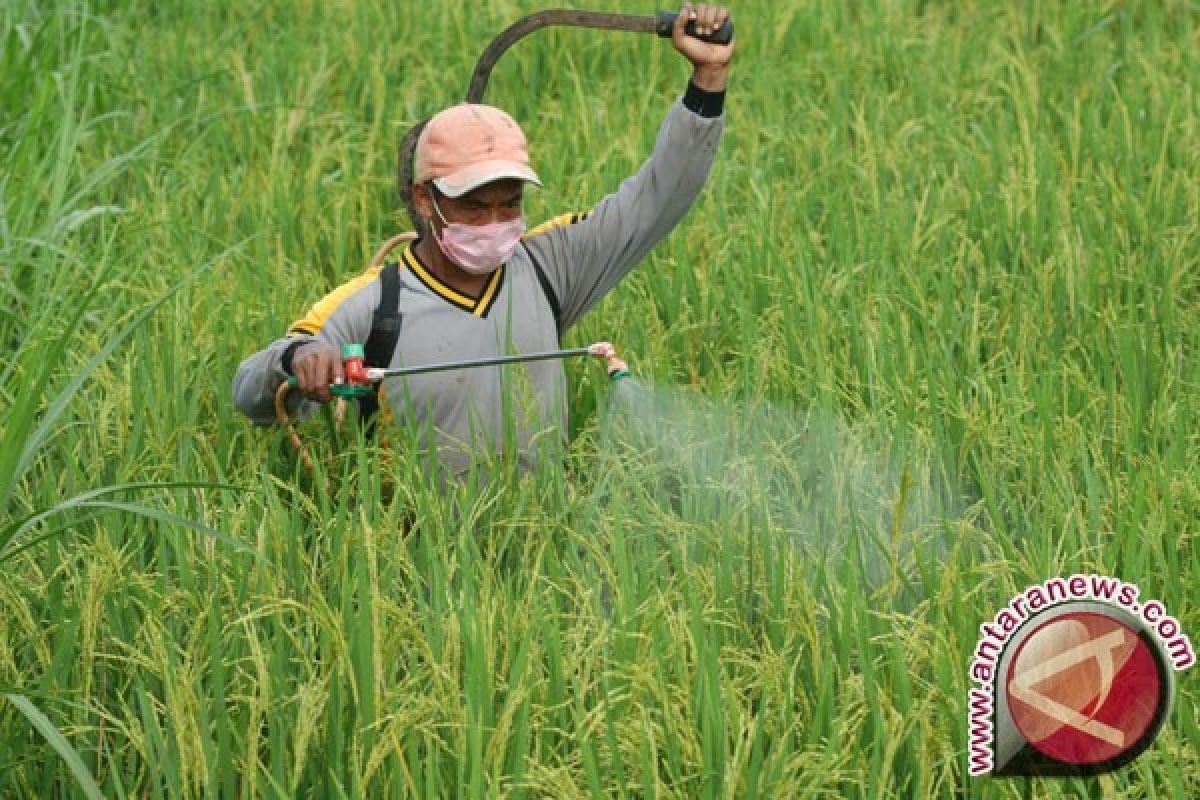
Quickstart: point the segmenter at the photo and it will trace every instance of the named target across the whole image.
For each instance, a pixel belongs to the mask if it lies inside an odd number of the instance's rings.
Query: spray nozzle
[[[607,375],[614,381],[629,376],[630,372],[627,363],[618,357],[614,345],[609,342],[597,342],[588,347],[589,355],[602,359],[606,362]]]

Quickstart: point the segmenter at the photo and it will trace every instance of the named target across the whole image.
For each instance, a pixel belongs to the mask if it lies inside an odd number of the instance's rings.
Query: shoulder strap
[[[369,366],[385,368],[389,366],[397,343],[402,321],[398,306],[400,286],[398,263],[390,260],[380,271],[381,291],[380,302],[374,311],[371,331],[364,347],[364,361]]]
[[[561,343],[562,333],[562,313],[558,297],[542,267],[534,256],[530,249],[526,246],[525,251],[534,269],[536,276],[551,309],[555,321],[557,338]]]
[[[390,366],[392,357],[396,348],[402,324],[402,318],[398,306],[400,288],[399,269],[397,261],[390,261],[380,270],[381,292],[380,301],[374,312],[371,331],[364,347],[364,361],[367,366],[386,368]],[[378,390],[377,384],[375,392],[359,399],[360,419],[370,434],[374,428],[374,416],[379,407]]]

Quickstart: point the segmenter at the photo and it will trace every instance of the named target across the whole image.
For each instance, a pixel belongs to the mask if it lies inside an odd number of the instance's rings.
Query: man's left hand
[[[726,87],[729,65],[733,55],[736,38],[727,45],[707,43],[685,33],[685,27],[689,22],[693,23],[698,36],[711,35],[729,19],[728,9],[718,5],[683,3],[671,36],[675,49],[690,61],[694,68],[692,81],[697,87],[706,91],[724,91]]]

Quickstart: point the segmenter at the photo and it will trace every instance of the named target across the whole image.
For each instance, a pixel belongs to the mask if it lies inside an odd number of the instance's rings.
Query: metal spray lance
[[[630,373],[627,363],[618,357],[614,346],[609,342],[597,342],[585,347],[465,360],[434,363],[394,368],[366,367],[363,362],[364,350],[362,344],[347,344],[342,347],[344,383],[330,385],[330,394],[342,398],[356,398],[371,394],[374,390],[373,385],[389,377],[398,377],[429,373],[545,360],[564,359],[577,356],[591,356],[605,361],[607,374],[614,381],[627,377]],[[295,376],[290,376],[286,385],[288,389],[298,388],[298,382]]]
[[[376,384],[388,377],[397,377],[427,373],[545,360],[562,359],[578,356],[592,356],[606,362],[606,371],[611,381],[618,381],[631,375],[627,363],[618,357],[614,346],[608,342],[598,342],[585,347],[467,360],[435,363],[395,368],[380,368],[366,367],[364,363],[364,347],[360,344],[345,344],[342,349],[344,383],[329,386],[331,395],[344,400],[365,397],[374,393]],[[275,398],[275,410],[278,421],[286,428],[291,442],[310,471],[315,470],[312,459],[291,422],[287,409],[287,394],[299,386],[296,376],[289,376],[288,380],[280,385]]]

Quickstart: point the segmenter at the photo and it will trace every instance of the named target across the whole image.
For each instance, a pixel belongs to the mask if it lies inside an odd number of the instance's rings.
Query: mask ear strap
[[[432,181],[427,184],[432,204],[434,209],[444,226],[449,224],[440,209],[437,202],[437,191]]]

